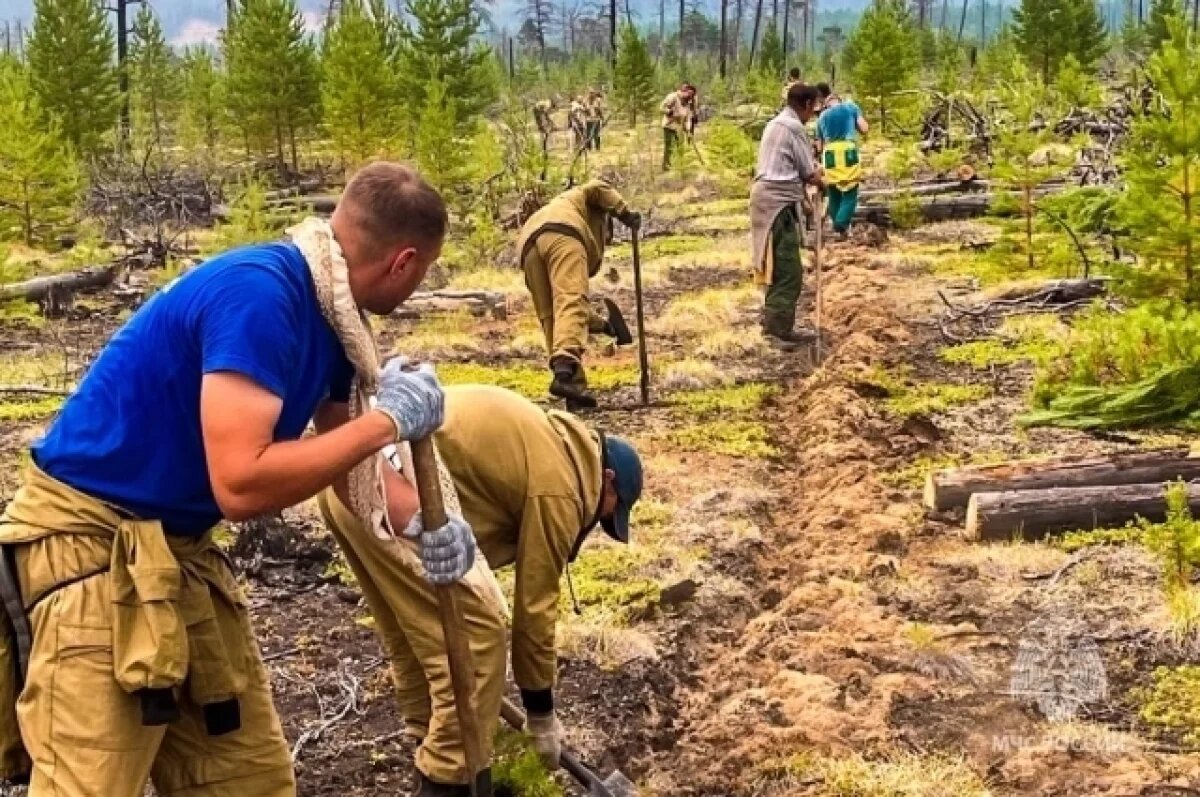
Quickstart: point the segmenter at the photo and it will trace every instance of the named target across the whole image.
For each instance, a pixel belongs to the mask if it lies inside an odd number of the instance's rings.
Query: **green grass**
[[[705,202],[689,203],[671,211],[671,218],[693,218],[742,214],[748,217],[748,198],[732,198]]]
[[[661,588],[656,580],[638,575],[638,571],[650,564],[654,557],[651,547],[643,546],[633,547],[613,544],[588,546],[570,567],[570,576],[576,599],[581,607],[598,610],[618,622],[625,622],[629,617],[643,614],[657,602]],[[560,606],[563,611],[570,611],[569,590],[560,594]]]
[[[1074,552],[1084,548],[1100,545],[1113,545],[1140,544],[1146,535],[1144,529],[1134,525],[1118,528],[1105,528],[1066,532],[1057,538],[1050,540],[1050,544],[1067,552]]]
[[[772,759],[759,767],[761,778],[766,784],[776,784],[776,788],[794,786],[796,791],[771,791],[770,794],[799,793],[800,784],[822,783],[822,797],[991,797],[992,793],[984,779],[974,771],[965,759],[940,753],[922,753],[902,752],[870,759],[856,753],[845,757],[836,757],[805,751],[781,758]]]
[[[522,733],[502,726],[498,730],[495,737],[495,747],[492,765],[493,782],[497,786],[507,787],[515,797],[563,797],[564,793],[531,745],[530,739]]]
[[[719,387],[678,393],[668,398],[668,403],[680,408],[693,417],[703,417],[715,414],[750,412],[760,409],[766,400],[780,392],[778,386],[754,382],[728,387]]]
[[[525,364],[488,366],[476,363],[443,363],[438,365],[437,370],[440,380],[446,384],[490,384],[510,389],[530,399],[540,399],[546,397],[551,375],[548,369]],[[636,364],[624,365],[589,365],[586,369],[589,386],[594,390],[602,391],[636,385],[639,379],[639,373]]]
[[[642,259],[647,260],[656,258],[700,253],[710,249],[714,244],[713,239],[707,236],[689,235],[672,235],[645,240],[640,242],[639,252]],[[624,243],[610,247],[607,251],[611,257],[627,259],[632,257],[632,250],[630,244]]]
[[[1139,714],[1143,721],[1162,732],[1178,735],[1187,746],[1200,747],[1200,665],[1185,665],[1176,667],[1158,667],[1153,673],[1152,685],[1134,691],[1132,695],[1141,706]]]
[[[770,458],[778,455],[778,449],[771,443],[767,425],[757,421],[715,419],[681,426],[667,433],[667,440],[683,450],[711,453],[738,458]]]
[[[28,400],[11,400],[0,402],[0,422],[24,422],[45,419],[57,413],[64,401],[64,397],[52,396],[50,397],[40,397]]]
[[[1056,314],[1035,314],[1027,316],[1016,316],[1006,319],[997,331],[997,337],[978,340],[943,348],[938,355],[942,361],[953,364],[965,364],[977,370],[985,370],[994,365],[1005,366],[1024,361],[1039,362],[1055,355],[1068,333],[1068,328]]]
[[[990,395],[990,387],[983,385],[962,385],[947,383],[916,381],[906,368],[889,371],[878,368],[865,380],[885,390],[889,394],[884,400],[884,407],[892,413],[905,417],[943,412],[952,407],[980,400]]]

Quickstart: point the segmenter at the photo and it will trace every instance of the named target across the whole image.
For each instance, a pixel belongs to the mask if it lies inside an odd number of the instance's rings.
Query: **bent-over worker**
[[[846,240],[857,206],[859,182],[863,179],[856,136],[868,133],[869,126],[858,105],[850,100],[843,100],[831,91],[817,122],[817,143],[824,171],[829,213],[834,231],[840,240]]]
[[[393,361],[380,370],[363,311],[386,315],[411,294],[439,253],[448,223],[440,195],[406,166],[376,162],[351,179],[330,222],[311,218],[289,230],[292,240],[232,249],[182,276],[153,297],[110,339],[43,439],[32,446],[32,466],[0,521],[0,538],[8,564],[0,583],[19,651],[28,641],[28,666],[15,710],[32,767],[30,794],[70,797],[141,797],[148,779],[162,797],[290,797],[296,793],[290,753],[271,699],[269,679],[253,633],[245,597],[212,535],[221,519],[240,521],[297,504],[333,485],[366,524],[386,518],[379,449],[391,443],[430,435],[442,422],[444,397],[432,371],[407,371]],[[457,518],[423,540],[422,558],[429,576],[447,584],[470,567],[474,546],[466,523]],[[394,523],[406,523],[418,504],[414,489],[399,482],[388,493]],[[312,418],[319,434],[301,437]]]
[[[752,259],[756,282],[766,287],[764,307],[763,332],[770,342],[788,351],[813,337],[811,332],[798,333],[794,328],[796,305],[802,291],[803,267],[800,251],[803,239],[799,208],[805,197],[805,185],[823,186],[822,174],[814,162],[812,147],[804,125],[816,115],[817,89],[797,83],[788,91],[788,106],[766,124],[760,144],[750,200]]]
[[[679,89],[667,95],[659,106],[662,114],[663,144],[663,171],[668,171],[675,155],[682,146],[683,141],[682,136],[691,134],[694,127],[694,100],[696,93],[695,87],[689,83],[682,83]]]
[[[544,334],[553,378],[548,391],[553,395],[565,399],[569,410],[596,407],[596,399],[588,390],[582,360],[590,331],[605,331],[607,322],[594,311],[588,299],[588,282],[601,266],[608,231],[608,219],[611,215],[633,230],[641,226],[640,214],[629,209],[623,197],[607,181],[595,179],[560,194],[531,216],[523,226],[517,241],[517,248],[535,310]]]
[[[636,450],[623,439],[598,433],[570,414],[544,410],[516,393],[492,386],[459,386],[446,388],[446,420],[434,437],[465,516],[490,567],[516,566],[512,626],[512,669],[527,715],[526,730],[550,768],[557,768],[564,731],[556,715],[553,693],[557,667],[555,640],[561,576],[597,524],[616,541],[628,543],[630,511],[642,490],[642,466]],[[322,514],[342,548],[368,602],[392,668],[400,709],[410,735],[421,741],[416,756],[420,797],[456,797],[470,795],[464,754],[433,591],[414,571],[398,566],[356,542],[365,539],[358,520],[331,490],[320,496]],[[506,627],[502,595],[470,581],[458,591],[476,670],[476,702],[485,754],[490,755],[506,681]]]

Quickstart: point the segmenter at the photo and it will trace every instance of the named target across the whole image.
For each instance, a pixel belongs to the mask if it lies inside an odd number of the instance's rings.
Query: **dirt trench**
[[[1024,571],[1062,565],[1066,555],[1036,546],[1007,561],[1008,549],[992,549],[963,539],[958,523],[924,516],[916,491],[893,486],[884,478],[949,433],[926,418],[904,420],[885,413],[866,377],[874,368],[901,364],[930,367],[934,327],[923,324],[936,303],[936,279],[859,248],[834,248],[828,258],[824,306],[830,353],[815,373],[794,378],[771,412],[784,462],[771,476],[769,516],[756,557],[742,565],[739,581],[753,586],[747,602],[760,610],[745,617],[713,615],[723,629],[698,635],[691,655],[696,671],[680,696],[669,749],[648,753],[641,763],[653,793],[680,797],[901,794],[834,782],[813,760],[929,760],[930,786],[909,785],[903,795],[958,795],[954,783],[937,783],[937,766],[961,767],[981,795],[1200,795],[1200,759],[1186,749],[1141,738],[1127,694],[1154,665],[1178,656],[1136,628],[1156,597],[1155,575],[1129,552],[1101,553],[1113,585],[1048,587]],[[1111,679],[1112,699],[1078,724],[1048,725],[1036,708],[1011,697],[1008,683],[1023,632],[1046,612],[1082,616],[1098,638]],[[970,446],[971,426],[995,426],[978,407],[940,421]],[[1079,449],[1076,435],[1048,436],[1060,453]],[[937,644],[914,645],[913,625],[926,626]]]

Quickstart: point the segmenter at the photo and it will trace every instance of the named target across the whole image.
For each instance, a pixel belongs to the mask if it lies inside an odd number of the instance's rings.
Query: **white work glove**
[[[405,357],[396,357],[387,362],[380,372],[375,408],[387,414],[396,426],[396,439],[412,441],[427,437],[442,426],[444,418],[444,393],[432,366],[426,363],[414,369],[410,369],[410,361]]]
[[[559,768],[563,743],[565,736],[565,730],[553,710],[547,714],[527,713],[525,732],[532,737],[534,748],[547,767],[552,771]]]
[[[426,532],[423,523],[422,513],[418,510],[403,532],[404,537],[419,539],[421,561],[426,573],[426,580],[435,585],[448,585],[460,579],[473,567],[476,545],[472,529],[464,518],[456,516],[449,516],[446,524],[437,530]]]

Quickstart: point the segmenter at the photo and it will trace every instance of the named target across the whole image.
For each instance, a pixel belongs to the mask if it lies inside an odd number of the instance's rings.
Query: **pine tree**
[[[781,76],[784,72],[784,57],[783,44],[775,23],[771,22],[767,27],[760,45],[760,55],[758,61],[759,68],[768,74],[774,76]]]
[[[471,121],[496,99],[498,88],[491,78],[494,72],[488,66],[489,50],[472,41],[481,24],[470,0],[408,0],[406,5],[408,20],[401,24],[399,53],[396,72],[399,79],[398,91],[404,108],[427,108],[429,89],[437,85],[443,88],[454,112],[452,128],[459,136],[469,131]]]
[[[1092,70],[1107,48],[1107,35],[1104,24],[1094,0],[1022,0],[1020,6],[1013,10],[1013,29],[1019,48],[1029,62],[1040,74],[1043,81],[1049,83],[1054,77],[1064,57],[1072,53],[1084,69]]]
[[[1118,209],[1118,223],[1129,231],[1128,247],[1140,257],[1134,276],[1134,289],[1148,295],[1181,299],[1193,306],[1200,305],[1200,47],[1196,35],[1181,17],[1169,19],[1170,38],[1150,60],[1148,72],[1169,110],[1135,118],[1125,165],[1126,188]]]
[[[1168,26],[1168,19],[1174,17],[1185,15],[1185,7],[1181,0],[1151,0],[1148,22],[1144,28],[1144,35],[1143,44],[1150,51],[1155,51],[1161,48],[1164,42],[1170,38],[1170,32]]]
[[[639,115],[647,115],[652,111],[656,97],[654,67],[644,40],[639,36],[633,25],[626,23],[621,29],[617,52],[613,87],[616,105],[628,115],[631,125],[636,125]]]
[[[339,151],[358,163],[378,152],[395,133],[396,83],[387,51],[386,22],[369,18],[361,0],[344,0],[339,14],[325,34],[322,53],[322,96],[326,125]]]
[[[134,132],[137,137],[154,143],[160,147],[168,143],[168,126],[173,124],[177,115],[182,93],[182,82],[177,58],[166,42],[161,24],[151,7],[147,3],[139,10],[133,26],[133,39],[128,64],[130,74]]]
[[[262,147],[273,143],[279,165],[283,169],[285,145],[290,148],[292,168],[298,170],[298,136],[312,129],[319,118],[320,91],[315,47],[304,32],[303,20],[293,0],[239,0],[224,41],[228,78],[227,102],[230,115],[242,129],[248,145]]]
[[[865,97],[879,98],[880,115],[885,118],[887,97],[895,92],[913,87],[917,80],[920,63],[920,52],[913,26],[902,0],[881,0],[866,9],[844,48],[843,59],[857,92]]]
[[[212,54],[206,48],[196,48],[185,51],[182,67],[182,96],[181,143],[188,149],[204,148],[210,158],[214,155],[221,134],[226,102],[224,76],[218,69]]]
[[[1051,93],[1038,72],[1033,72],[1021,61],[1013,65],[1012,76],[1000,92],[1002,101],[1011,118],[997,137],[997,161],[992,171],[995,176],[1020,191],[1022,199],[1021,207],[1024,220],[1025,244],[1028,269],[1035,268],[1033,222],[1035,210],[1034,191],[1040,184],[1071,167],[1074,153],[1068,148],[1056,146],[1053,128],[1042,123],[1042,116],[1053,109]]]
[[[114,129],[120,104],[116,69],[114,65],[114,38],[103,5],[92,0],[35,0],[33,29],[26,49],[34,88],[43,107],[59,119],[63,132],[78,152],[86,156],[94,154],[101,148],[104,136]]]
[[[1054,83],[1054,91],[1061,103],[1069,108],[1098,108],[1102,100],[1102,89],[1098,80],[1093,75],[1086,73],[1073,54],[1068,54],[1063,60]]]
[[[435,78],[426,87],[425,93],[426,101],[422,108],[414,142],[414,155],[423,176],[434,186],[444,190],[453,185],[461,175],[465,160],[465,147],[461,145],[461,139],[455,139],[450,131],[454,131],[460,112],[455,106],[456,102],[449,94],[444,84]]]
[[[14,237],[15,232],[28,246],[52,238],[54,233],[71,221],[81,186],[80,168],[57,120],[43,109],[26,70],[13,59],[0,55],[0,118],[5,119],[5,132],[0,137],[0,238]]]

